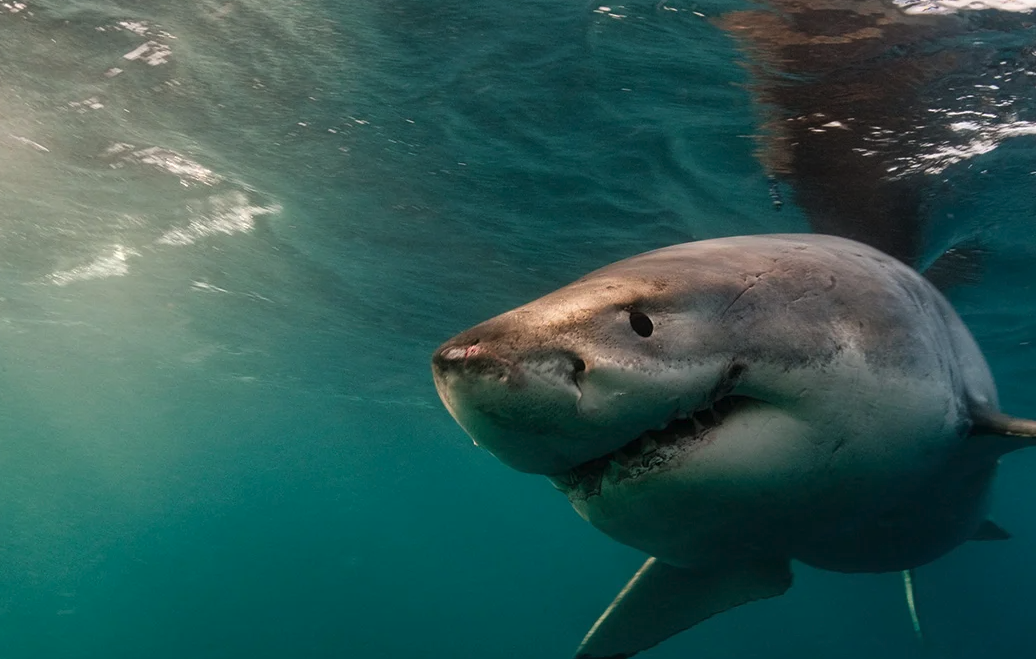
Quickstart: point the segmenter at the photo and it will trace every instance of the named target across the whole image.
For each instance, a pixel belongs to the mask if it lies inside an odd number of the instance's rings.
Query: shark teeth
[[[638,477],[663,465],[680,452],[682,447],[700,441],[743,403],[749,399],[739,396],[726,396],[714,401],[701,409],[689,412],[677,410],[668,422],[653,430],[649,430],[616,451],[584,463],[567,472],[550,477],[556,488],[567,493],[570,498],[584,499],[600,494],[604,480],[615,482]]]

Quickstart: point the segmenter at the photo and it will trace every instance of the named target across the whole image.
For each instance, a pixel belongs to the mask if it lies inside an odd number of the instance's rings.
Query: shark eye
[[[650,318],[646,315],[637,311],[631,311],[629,317],[630,327],[639,335],[646,338],[652,335],[653,329],[653,324]]]

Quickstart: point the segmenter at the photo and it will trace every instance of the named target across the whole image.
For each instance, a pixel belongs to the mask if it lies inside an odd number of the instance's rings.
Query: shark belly
[[[812,535],[800,538],[791,549],[790,555],[797,560],[817,568],[841,572],[887,572],[913,569],[935,560],[966,541],[976,538],[989,514],[991,490],[997,467],[995,459],[967,457],[961,455],[954,458],[941,472],[923,482],[894,506],[873,516],[841,521],[819,529]]]

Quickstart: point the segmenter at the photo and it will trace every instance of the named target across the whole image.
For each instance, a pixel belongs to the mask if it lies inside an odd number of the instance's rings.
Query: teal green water
[[[584,2],[283,2],[191,0],[176,3],[76,0],[0,4],[0,506],[0,658],[343,658],[567,658],[585,631],[643,559],[587,527],[544,479],[513,473],[473,446],[438,403],[427,366],[432,349],[457,331],[555,288],[588,270],[650,248],[709,236],[809,229],[793,206],[774,213],[766,177],[752,155],[758,122],[735,45],[706,19],[733,6],[678,1],[633,3],[603,12]],[[1035,416],[1036,161],[1033,138],[1020,135],[948,169],[932,211],[942,231],[978,232],[991,254],[982,283],[955,292],[954,300],[985,347],[1010,412]],[[800,569],[790,595],[723,615],[645,655],[649,657],[918,657],[897,576],[845,576]],[[997,521],[1016,535],[1010,543],[965,547],[920,572],[918,593],[937,657],[1031,657],[1034,647],[1036,515],[1031,500],[1036,454],[1008,456],[998,490]]]

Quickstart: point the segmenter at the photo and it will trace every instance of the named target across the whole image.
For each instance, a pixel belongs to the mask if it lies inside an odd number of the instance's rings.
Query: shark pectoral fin
[[[1036,439],[1036,420],[1013,417],[999,412],[983,411],[984,412],[973,413],[974,423],[972,434],[990,434],[1014,437]]]
[[[790,563],[787,559],[727,565],[699,570],[691,570],[670,566],[651,558],[642,566],[589,631],[577,651],[575,659],[625,659],[701,622],[714,615],[748,602],[777,596],[785,592],[792,583]]]
[[[1011,538],[1011,534],[1007,531],[995,523],[989,520],[985,520],[976,532],[970,539],[974,541],[988,541],[1007,540]]]
[[[915,570],[903,570],[902,574],[907,605],[915,635],[919,642],[924,644],[925,640],[917,608],[914,586]],[[993,541],[1010,539],[1011,535],[1004,529],[990,520],[984,520],[971,538],[974,541]]]
[[[992,435],[1010,439],[1002,440],[1002,446],[997,447],[1001,453],[1005,453],[1024,448],[1036,446],[1036,420],[1014,417],[995,411],[984,409],[972,409],[973,424],[970,435]]]
[[[914,588],[914,570],[903,570],[902,574],[907,605],[915,635],[919,642],[924,643],[924,636],[919,616],[917,609]]]

